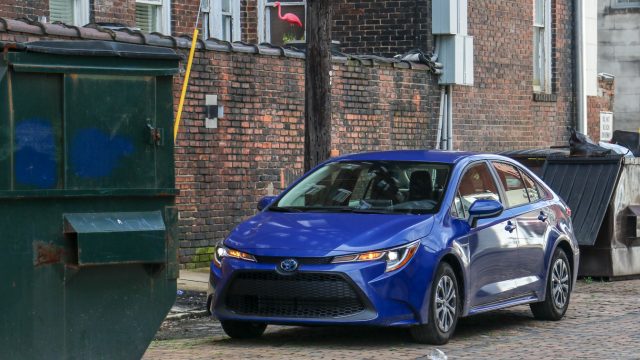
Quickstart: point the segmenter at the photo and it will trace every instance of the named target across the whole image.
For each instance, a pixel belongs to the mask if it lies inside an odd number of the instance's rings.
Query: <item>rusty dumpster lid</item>
[[[623,155],[610,155],[599,157],[586,157],[552,156],[547,158],[543,171],[542,180],[557,194],[561,197],[572,210],[572,219],[575,235],[580,245],[593,246],[604,219],[607,208],[615,191],[621,170]]]
[[[88,40],[57,40],[53,41],[36,41],[32,42],[15,44],[15,49],[30,52],[60,55],[88,56],[95,57],[115,57],[145,59],[178,60],[182,58],[173,49],[162,47],[108,41]]]

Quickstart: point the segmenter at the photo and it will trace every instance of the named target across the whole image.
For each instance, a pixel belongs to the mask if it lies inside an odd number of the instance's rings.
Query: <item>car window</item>
[[[525,187],[526,187],[530,202],[534,202],[538,201],[543,198],[543,196],[540,192],[540,190],[539,186],[532,178],[522,171],[520,172],[524,181]]]
[[[500,197],[495,183],[489,169],[485,163],[478,163],[467,168],[460,181],[451,211],[452,216],[463,219],[468,219],[468,210],[472,203],[479,199],[487,199],[500,201]]]
[[[512,165],[500,162],[492,162],[493,165],[498,174],[501,183],[505,191],[506,199],[509,207],[514,207],[529,203],[529,198],[527,189],[518,169]]]

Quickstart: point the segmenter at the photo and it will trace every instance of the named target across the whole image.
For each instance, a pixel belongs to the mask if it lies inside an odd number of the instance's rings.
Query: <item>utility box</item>
[[[465,85],[472,86],[474,82],[474,68],[473,37],[461,35],[447,35],[440,37],[439,60],[443,65],[443,72],[439,79],[439,84],[444,85]]]
[[[0,44],[4,51],[0,58],[0,226],[3,230],[0,239],[0,307],[3,313],[0,323],[0,357],[10,359],[140,359],[175,300],[178,273],[177,250],[177,219],[172,130],[173,118],[172,76],[177,72],[180,57],[171,49],[101,41],[40,41],[26,44]]]
[[[458,34],[463,35],[467,35],[467,0],[432,0],[432,35],[454,35]]]

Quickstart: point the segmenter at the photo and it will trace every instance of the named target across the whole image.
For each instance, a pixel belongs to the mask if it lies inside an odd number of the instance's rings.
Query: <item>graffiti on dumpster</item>
[[[134,147],[131,141],[124,137],[116,135],[111,135],[98,129],[92,128],[79,130],[73,138],[70,148],[70,163],[72,171],[76,176],[84,178],[97,178],[109,176],[115,168],[119,165],[122,158],[133,153]]]
[[[43,189],[54,188],[57,183],[56,158],[56,149],[54,141],[53,127],[50,121],[38,118],[34,118],[18,122],[15,128],[15,178],[17,183],[32,186]]]

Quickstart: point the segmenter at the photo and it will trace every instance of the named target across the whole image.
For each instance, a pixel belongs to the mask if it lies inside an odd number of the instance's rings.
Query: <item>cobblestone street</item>
[[[448,345],[437,347],[451,359],[564,359],[583,358],[606,359],[640,359],[640,280],[609,282],[587,282],[580,280],[572,296],[572,302],[565,318],[559,322],[544,322],[534,320],[527,306],[521,306],[464,319],[459,324],[455,336]],[[344,327],[325,327],[313,328],[270,326],[264,336],[257,340],[244,341],[232,340],[224,335],[218,323],[207,318],[198,318],[165,323],[145,355],[144,359],[291,359],[314,358],[343,359],[426,359],[435,347],[411,343],[406,330]]]

